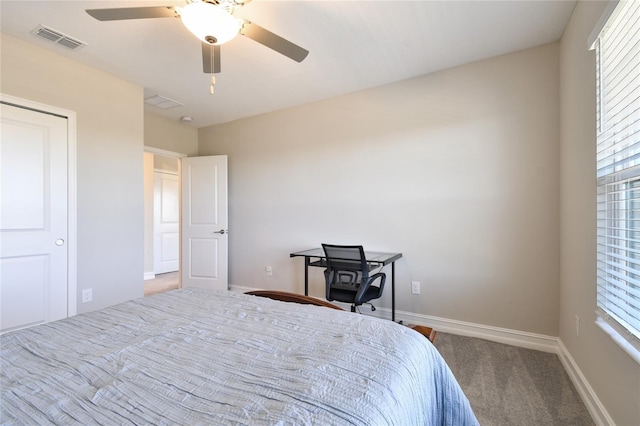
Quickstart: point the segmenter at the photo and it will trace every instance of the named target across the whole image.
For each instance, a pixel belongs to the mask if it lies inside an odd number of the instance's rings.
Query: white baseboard
[[[396,310],[396,321],[401,321],[405,324],[416,324],[431,327],[441,332],[479,338],[520,347],[538,350],[551,353],[558,353],[558,338],[556,337],[485,325],[414,313]],[[362,313],[382,318],[391,318],[391,310],[387,308],[379,308],[371,314],[366,307],[362,309]]]
[[[142,278],[146,281],[147,280],[155,279],[155,275],[154,272],[145,272],[144,274],[144,278]]]
[[[598,425],[616,425],[560,339],[556,337],[491,326],[396,310],[396,321],[401,321],[405,324],[413,324],[431,327],[440,332],[479,338],[519,347],[537,350],[550,353],[555,353],[558,357],[577,390],[594,421]],[[378,308],[372,313],[366,305],[360,308],[362,314],[391,320],[391,310],[387,308]],[[258,289],[238,286],[230,286],[230,290],[241,292],[245,292]],[[349,304],[336,303],[337,305],[349,310]]]
[[[598,425],[615,425],[615,423],[608,413],[574,360],[564,345],[560,339],[558,355],[567,373],[572,381],[594,421]]]

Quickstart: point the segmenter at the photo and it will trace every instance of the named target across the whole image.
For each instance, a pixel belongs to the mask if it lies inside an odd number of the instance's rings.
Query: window
[[[621,1],[614,9],[595,42],[597,67],[597,112],[597,306],[598,316],[621,335],[640,352],[640,1]]]

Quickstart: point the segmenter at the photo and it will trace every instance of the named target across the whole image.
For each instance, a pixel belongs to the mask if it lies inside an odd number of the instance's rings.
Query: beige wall
[[[561,218],[561,293],[559,333],[560,338],[614,421],[618,425],[640,425],[640,366],[595,325],[596,287],[596,251],[595,122],[595,53],[587,50],[587,39],[605,7],[605,2],[579,2],[561,41],[561,154],[560,158]],[[580,336],[576,336],[575,324],[575,315],[581,318]]]
[[[397,310],[553,336],[558,334],[559,263],[558,170],[558,44],[554,44],[320,102],[200,130],[199,154],[229,154],[230,234],[230,280],[231,284],[302,292],[302,260],[288,258],[290,252],[327,243],[363,243],[368,250],[399,251],[405,255],[396,265]],[[324,289],[321,269],[311,268],[312,295],[323,296]],[[422,282],[422,295],[411,295],[411,281]],[[265,277],[264,265],[273,265],[273,277]],[[380,305],[390,308],[390,291]]]
[[[2,93],[77,112],[77,284],[78,302],[82,289],[93,288],[93,303],[77,304],[78,314],[142,296],[143,288],[143,96],[141,88],[97,70],[5,35],[1,35],[1,49],[2,53],[0,89]]]
[[[150,112],[145,111],[144,116],[144,142],[145,146],[152,147],[168,151],[184,154],[188,156],[192,156],[197,155],[198,147],[198,129]]]

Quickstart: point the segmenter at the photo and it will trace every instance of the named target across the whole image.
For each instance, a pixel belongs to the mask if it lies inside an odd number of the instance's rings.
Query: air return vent
[[[161,109],[168,109],[180,106],[183,106],[183,104],[168,98],[164,97],[160,95],[156,95],[146,98],[145,99],[145,103]]]
[[[56,43],[60,45],[73,50],[77,49],[86,45],[86,43],[72,38],[58,31],[43,25],[38,25],[31,33],[39,37]]]

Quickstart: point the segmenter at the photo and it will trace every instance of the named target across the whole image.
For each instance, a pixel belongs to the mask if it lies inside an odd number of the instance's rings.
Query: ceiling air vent
[[[58,31],[43,25],[38,25],[31,33],[39,37],[56,43],[60,45],[73,50],[77,49],[86,45],[86,43],[72,38]]]
[[[180,106],[183,106],[183,104],[160,95],[156,95],[146,98],[145,99],[145,103],[161,109],[168,109]]]

